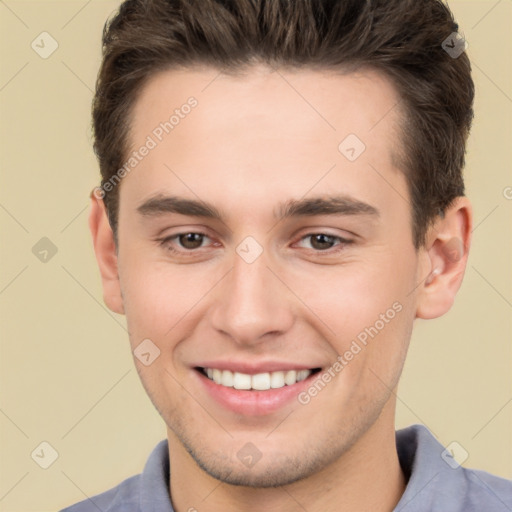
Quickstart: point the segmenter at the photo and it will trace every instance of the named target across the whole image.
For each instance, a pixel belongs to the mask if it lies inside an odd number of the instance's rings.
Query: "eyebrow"
[[[380,216],[379,210],[371,205],[348,196],[343,195],[339,196],[316,197],[298,200],[294,199],[287,201],[274,210],[274,218],[280,221],[292,217],[327,215],[364,215],[376,217]],[[224,222],[224,216],[221,211],[207,202],[173,196],[157,195],[147,200],[136,209],[144,217],[159,216],[172,213],[214,219]]]

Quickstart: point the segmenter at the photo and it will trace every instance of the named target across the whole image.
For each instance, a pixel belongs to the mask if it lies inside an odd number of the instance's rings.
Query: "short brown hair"
[[[206,64],[224,71],[235,72],[254,63],[266,63],[273,67],[305,67],[346,70],[367,67],[380,71],[392,80],[401,98],[405,115],[401,123],[402,145],[400,168],[405,172],[412,205],[413,238],[416,249],[423,245],[428,227],[457,197],[464,194],[462,171],[465,161],[465,147],[473,116],[474,87],[469,60],[465,52],[456,58],[443,49],[442,44],[458,27],[448,7],[440,0],[125,0],[115,15],[105,24],[103,35],[103,58],[97,81],[93,107],[94,148],[99,161],[103,187],[123,165],[129,150],[129,131],[133,106],[142,87],[157,71]],[[110,223],[117,243],[119,187],[103,192]]]

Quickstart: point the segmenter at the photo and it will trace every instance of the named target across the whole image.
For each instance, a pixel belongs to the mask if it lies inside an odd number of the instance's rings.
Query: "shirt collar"
[[[169,484],[169,475],[170,468],[169,461],[168,440],[164,439],[157,444],[150,455],[147,461],[141,476],[140,499],[140,510],[146,512],[174,512],[170,499]]]
[[[434,510],[435,506],[447,505],[447,503],[460,503],[459,497],[454,497],[454,492],[463,492],[466,486],[462,467],[457,465],[444,448],[435,438],[425,426],[418,424],[396,431],[396,442],[399,461],[408,482],[404,493],[393,512],[420,512]],[[170,498],[169,487],[169,475],[170,468],[169,461],[168,440],[164,439],[157,444],[148,459],[141,476],[140,497],[140,510],[147,512],[174,512]],[[458,511],[458,508],[442,509],[446,512]]]

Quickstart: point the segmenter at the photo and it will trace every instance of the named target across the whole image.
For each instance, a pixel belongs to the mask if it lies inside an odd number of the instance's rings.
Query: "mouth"
[[[206,366],[204,367],[195,367],[193,373],[197,376],[198,384],[215,403],[223,409],[239,415],[255,417],[269,415],[293,404],[299,405],[298,395],[311,385],[321,372],[321,368],[304,369],[304,367],[295,369],[278,370],[267,372],[248,373]],[[252,367],[249,371],[255,371]]]
[[[304,369],[296,370],[287,370],[267,372],[252,374],[244,373],[223,369],[196,367],[195,370],[217,385],[237,390],[252,391],[267,391],[273,389],[280,389],[288,386],[292,386],[307,379],[316,373],[320,372],[321,368]]]

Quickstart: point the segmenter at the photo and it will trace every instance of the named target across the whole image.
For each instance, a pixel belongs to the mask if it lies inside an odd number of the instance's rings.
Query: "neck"
[[[384,409],[378,419],[343,456],[314,475],[289,485],[273,488],[255,488],[229,485],[218,481],[199,468],[172,433],[168,430],[171,472],[170,483],[172,503],[176,512],[216,512],[220,510],[231,512],[243,510],[247,512],[264,510],[286,512],[306,511],[311,512],[357,512],[370,509],[374,512],[392,512],[401,497],[407,484],[400,466],[396,448],[393,405],[388,410]]]

